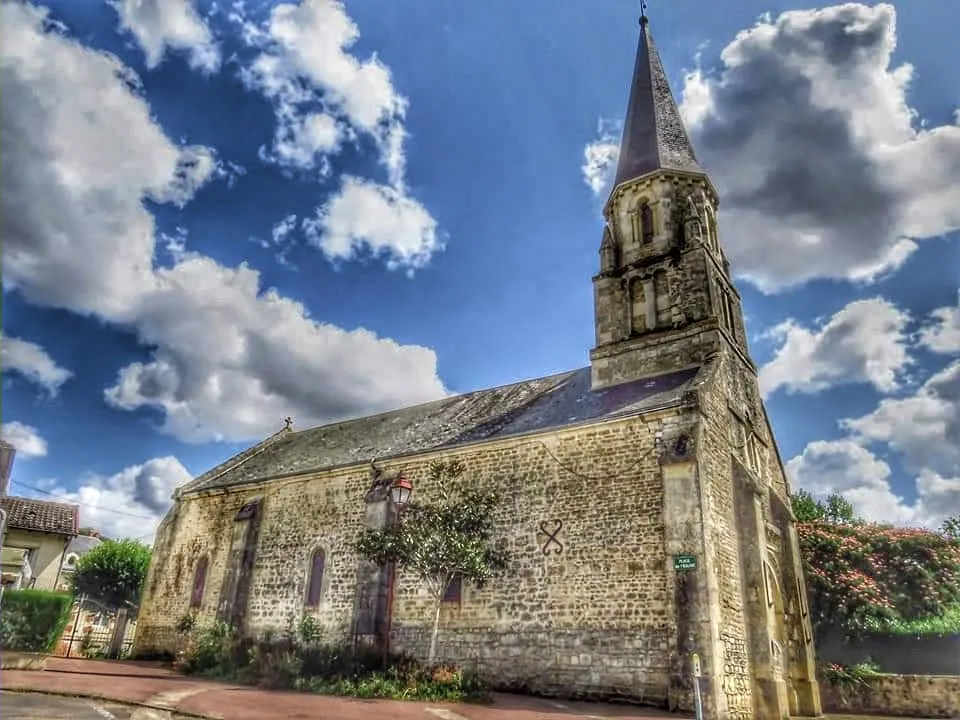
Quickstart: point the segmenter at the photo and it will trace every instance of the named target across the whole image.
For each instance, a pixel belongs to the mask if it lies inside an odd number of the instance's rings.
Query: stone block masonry
[[[960,718],[960,676],[888,675],[884,675],[870,681],[865,687],[853,688],[840,688],[827,682],[821,683],[825,711],[836,713],[875,714],[930,718]]]
[[[464,586],[460,602],[443,605],[440,651],[452,659],[478,663],[498,684],[593,695],[620,695],[665,703],[670,669],[675,663],[676,639],[670,560],[665,553],[662,479],[654,437],[657,432],[669,440],[691,422],[676,409],[645,418],[639,417],[392,460],[388,467],[402,469],[415,482],[417,494],[427,501],[436,491],[426,478],[430,460],[460,458],[467,468],[466,479],[496,487],[502,498],[497,521],[512,556],[509,572],[480,590]],[[169,630],[189,609],[193,571],[200,556],[209,557],[206,587],[198,612],[199,623],[212,622],[221,604],[217,595],[226,569],[233,515],[252,498],[262,497],[263,513],[245,624],[248,633],[290,627],[310,613],[334,635],[348,635],[356,599],[357,558],[350,547],[365,519],[363,497],[369,482],[369,467],[356,467],[183,498],[159,530],[157,543],[164,551],[151,569],[137,640],[138,652],[157,651],[172,641]],[[428,625],[430,600],[416,579],[400,572],[393,607],[394,649],[425,654],[423,631]],[[304,608],[309,559],[318,546],[326,552],[322,599],[317,608]],[[552,545],[543,527],[556,532]]]

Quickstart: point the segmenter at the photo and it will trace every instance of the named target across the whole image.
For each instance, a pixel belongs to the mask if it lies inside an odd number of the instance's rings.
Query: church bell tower
[[[698,162],[654,44],[648,21],[643,17],[614,186],[603,210],[605,223],[600,250],[600,271],[594,278],[596,346],[591,352],[592,386],[597,389],[645,377],[699,366],[726,341],[749,362],[739,295],[731,281],[728,263],[719,242],[717,224],[718,196],[710,180]]]

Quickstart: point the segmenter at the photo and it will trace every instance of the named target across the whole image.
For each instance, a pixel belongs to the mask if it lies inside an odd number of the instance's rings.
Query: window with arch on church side
[[[643,332],[647,329],[646,324],[646,300],[642,281],[638,278],[634,278],[629,285],[631,317],[631,328],[633,332],[638,333]]]
[[[654,218],[652,209],[648,203],[645,202],[640,205],[640,222],[642,239],[644,244],[652,243],[654,236]]]
[[[654,290],[656,313],[656,323],[657,327],[669,327],[672,323],[672,309],[670,300],[669,283],[666,273],[662,271],[657,271],[654,276]]]
[[[320,602],[325,564],[325,552],[321,549],[316,549],[311,557],[308,578],[306,605],[308,607],[317,607]]]
[[[192,588],[191,587],[190,606],[191,609],[197,609],[201,607],[205,589],[205,584],[208,566],[208,559],[205,554],[197,562],[194,570]]]
[[[462,598],[462,577],[459,575],[455,575],[447,587],[444,594],[443,601],[445,603],[460,603]]]

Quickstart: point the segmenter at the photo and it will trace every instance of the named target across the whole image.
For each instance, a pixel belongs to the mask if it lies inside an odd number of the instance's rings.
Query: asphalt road
[[[32,693],[0,692],[0,716],[5,720],[178,720],[179,716],[173,715],[169,712],[85,698],[69,697]]]

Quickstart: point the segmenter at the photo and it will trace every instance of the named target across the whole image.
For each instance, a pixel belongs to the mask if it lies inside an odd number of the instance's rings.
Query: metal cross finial
[[[647,17],[646,13],[647,9],[647,5],[646,0],[640,0],[641,14],[641,23],[647,22]]]
[[[288,416],[284,418],[285,429],[291,429],[293,424],[293,418],[289,416]]]

